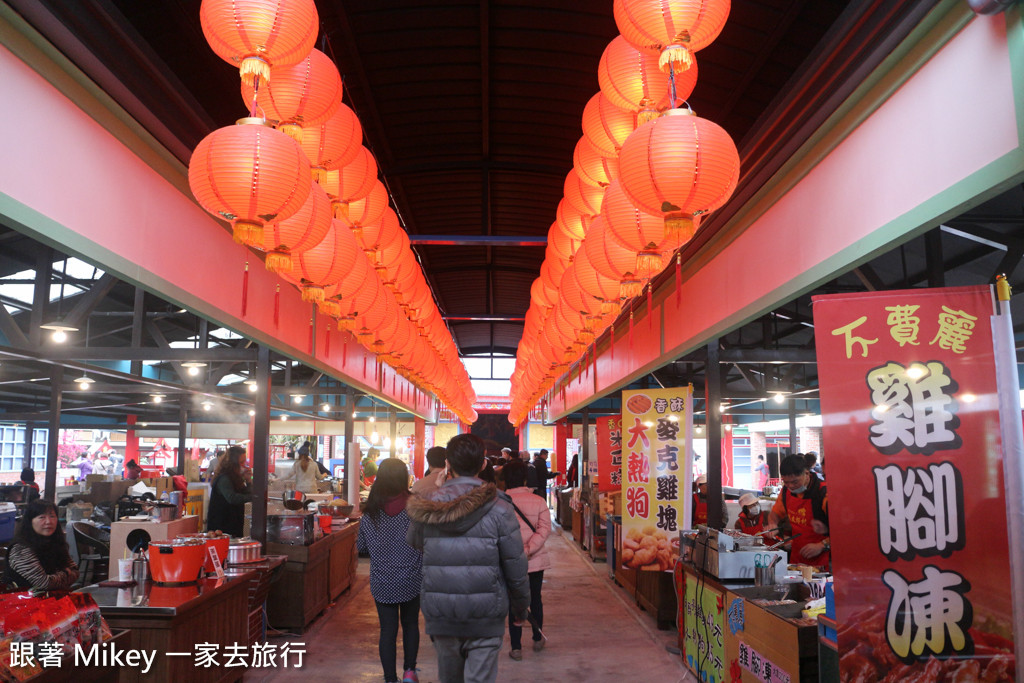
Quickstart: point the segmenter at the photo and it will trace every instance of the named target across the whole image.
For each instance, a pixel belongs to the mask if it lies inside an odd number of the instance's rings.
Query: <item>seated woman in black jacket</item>
[[[50,500],[37,499],[28,504],[8,552],[7,563],[3,579],[4,584],[11,588],[50,591],[67,591],[79,576],[79,570],[70,555],[64,532],[59,523],[56,507]]]

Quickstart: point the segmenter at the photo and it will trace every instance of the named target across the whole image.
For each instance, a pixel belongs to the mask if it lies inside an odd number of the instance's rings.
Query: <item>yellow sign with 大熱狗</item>
[[[678,388],[627,390],[622,392],[622,415],[621,438],[622,460],[622,565],[626,568],[654,571],[672,570],[679,553],[679,530],[690,527],[692,493],[692,386]]]

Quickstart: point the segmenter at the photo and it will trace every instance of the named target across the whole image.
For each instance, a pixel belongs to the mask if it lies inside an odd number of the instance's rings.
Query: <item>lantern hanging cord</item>
[[[675,81],[675,76],[674,67],[671,61],[669,63],[669,84],[671,100],[671,108],[676,108],[677,104],[677,91]]]
[[[256,118],[256,112],[258,107],[257,102],[260,83],[260,76],[257,74],[254,79],[253,96],[249,114],[251,118]]]

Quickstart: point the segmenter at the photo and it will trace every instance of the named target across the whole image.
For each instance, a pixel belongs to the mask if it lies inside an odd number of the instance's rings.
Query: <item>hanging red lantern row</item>
[[[730,12],[730,0],[618,0],[614,0],[613,12],[617,27],[625,40],[638,49],[659,54],[659,67],[666,72],[671,68],[676,71],[688,70],[694,63],[693,53],[709,45],[721,33]]]

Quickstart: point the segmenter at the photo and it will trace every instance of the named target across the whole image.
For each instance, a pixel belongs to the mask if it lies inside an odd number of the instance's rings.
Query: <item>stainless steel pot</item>
[[[250,538],[232,539],[228,552],[228,563],[234,565],[261,561],[263,559],[261,543]]]
[[[157,502],[152,504],[150,515],[153,522],[167,522],[172,521],[177,518],[178,506],[172,503]]]
[[[289,490],[291,489],[283,491],[282,500],[285,508],[289,510],[299,510],[305,508],[311,501],[307,501],[306,494],[298,490]]]

